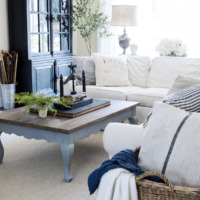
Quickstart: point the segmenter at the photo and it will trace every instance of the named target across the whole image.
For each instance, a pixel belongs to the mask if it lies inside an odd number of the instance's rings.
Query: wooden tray
[[[110,101],[109,100],[93,99],[93,102],[92,103],[75,109],[71,110],[61,110],[57,109],[57,113],[56,116],[59,116],[72,118],[77,117],[79,116],[96,110],[110,105]],[[48,113],[48,115],[54,115],[54,112],[53,112],[49,110]],[[38,112],[37,110],[33,109],[30,110],[30,111],[35,113]]]

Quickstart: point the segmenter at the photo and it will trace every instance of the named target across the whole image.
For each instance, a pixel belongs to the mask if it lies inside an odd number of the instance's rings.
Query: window
[[[127,33],[131,39],[131,43],[138,44],[138,49],[137,53],[140,55],[144,55],[155,56],[159,54],[155,50],[158,43],[164,38],[179,39],[189,47],[187,52],[188,56],[195,57],[200,56],[200,52],[199,48],[200,44],[200,27],[198,26],[198,22],[200,18],[200,14],[199,10],[200,6],[200,0],[140,0],[136,1],[132,0],[113,0],[111,1],[106,1],[104,9],[105,14],[109,15],[109,19],[111,20],[111,6],[123,4],[124,5],[138,5],[138,26],[134,27],[127,27]],[[105,40],[99,40],[99,51],[112,54],[118,54],[122,52],[122,50],[118,44],[118,35],[121,35],[123,32],[123,27],[110,27],[111,31],[116,35]]]
[[[50,53],[68,52],[70,51],[69,34],[70,36],[70,1],[66,0],[30,0],[29,6],[30,20],[30,26],[31,52],[32,54],[41,53]]]

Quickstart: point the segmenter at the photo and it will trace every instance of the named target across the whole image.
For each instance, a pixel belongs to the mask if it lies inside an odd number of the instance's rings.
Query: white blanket
[[[98,190],[97,196],[97,200],[138,200],[137,194],[137,190],[135,180],[135,175],[127,170],[121,168],[117,168],[109,171],[102,176]]]

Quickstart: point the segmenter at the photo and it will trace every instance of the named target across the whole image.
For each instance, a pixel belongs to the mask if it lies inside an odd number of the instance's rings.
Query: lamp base
[[[119,36],[118,40],[119,38],[119,45],[123,50],[123,54],[126,54],[126,50],[130,45],[130,38],[128,38],[128,35],[126,33],[126,29],[124,26],[124,33],[120,36]]]
[[[126,49],[129,47],[130,43],[130,39],[128,38],[125,40],[120,40],[119,43],[120,46],[123,50],[123,54],[126,54]]]

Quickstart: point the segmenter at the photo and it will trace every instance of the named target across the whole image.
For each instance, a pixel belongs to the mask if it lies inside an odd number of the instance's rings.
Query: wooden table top
[[[66,133],[66,134],[71,133],[87,126],[118,114],[121,112],[134,108],[140,104],[137,102],[123,101],[115,100],[111,100],[110,105],[108,106],[74,118],[60,117],[57,116],[55,117],[49,115],[45,118],[43,119],[38,116],[38,114],[33,113],[29,113],[25,116],[23,120],[21,120],[22,115],[24,110],[24,107],[22,107],[10,110],[4,111],[0,113],[0,122],[9,123],[7,124],[12,124],[34,128],[46,130],[57,132]]]

